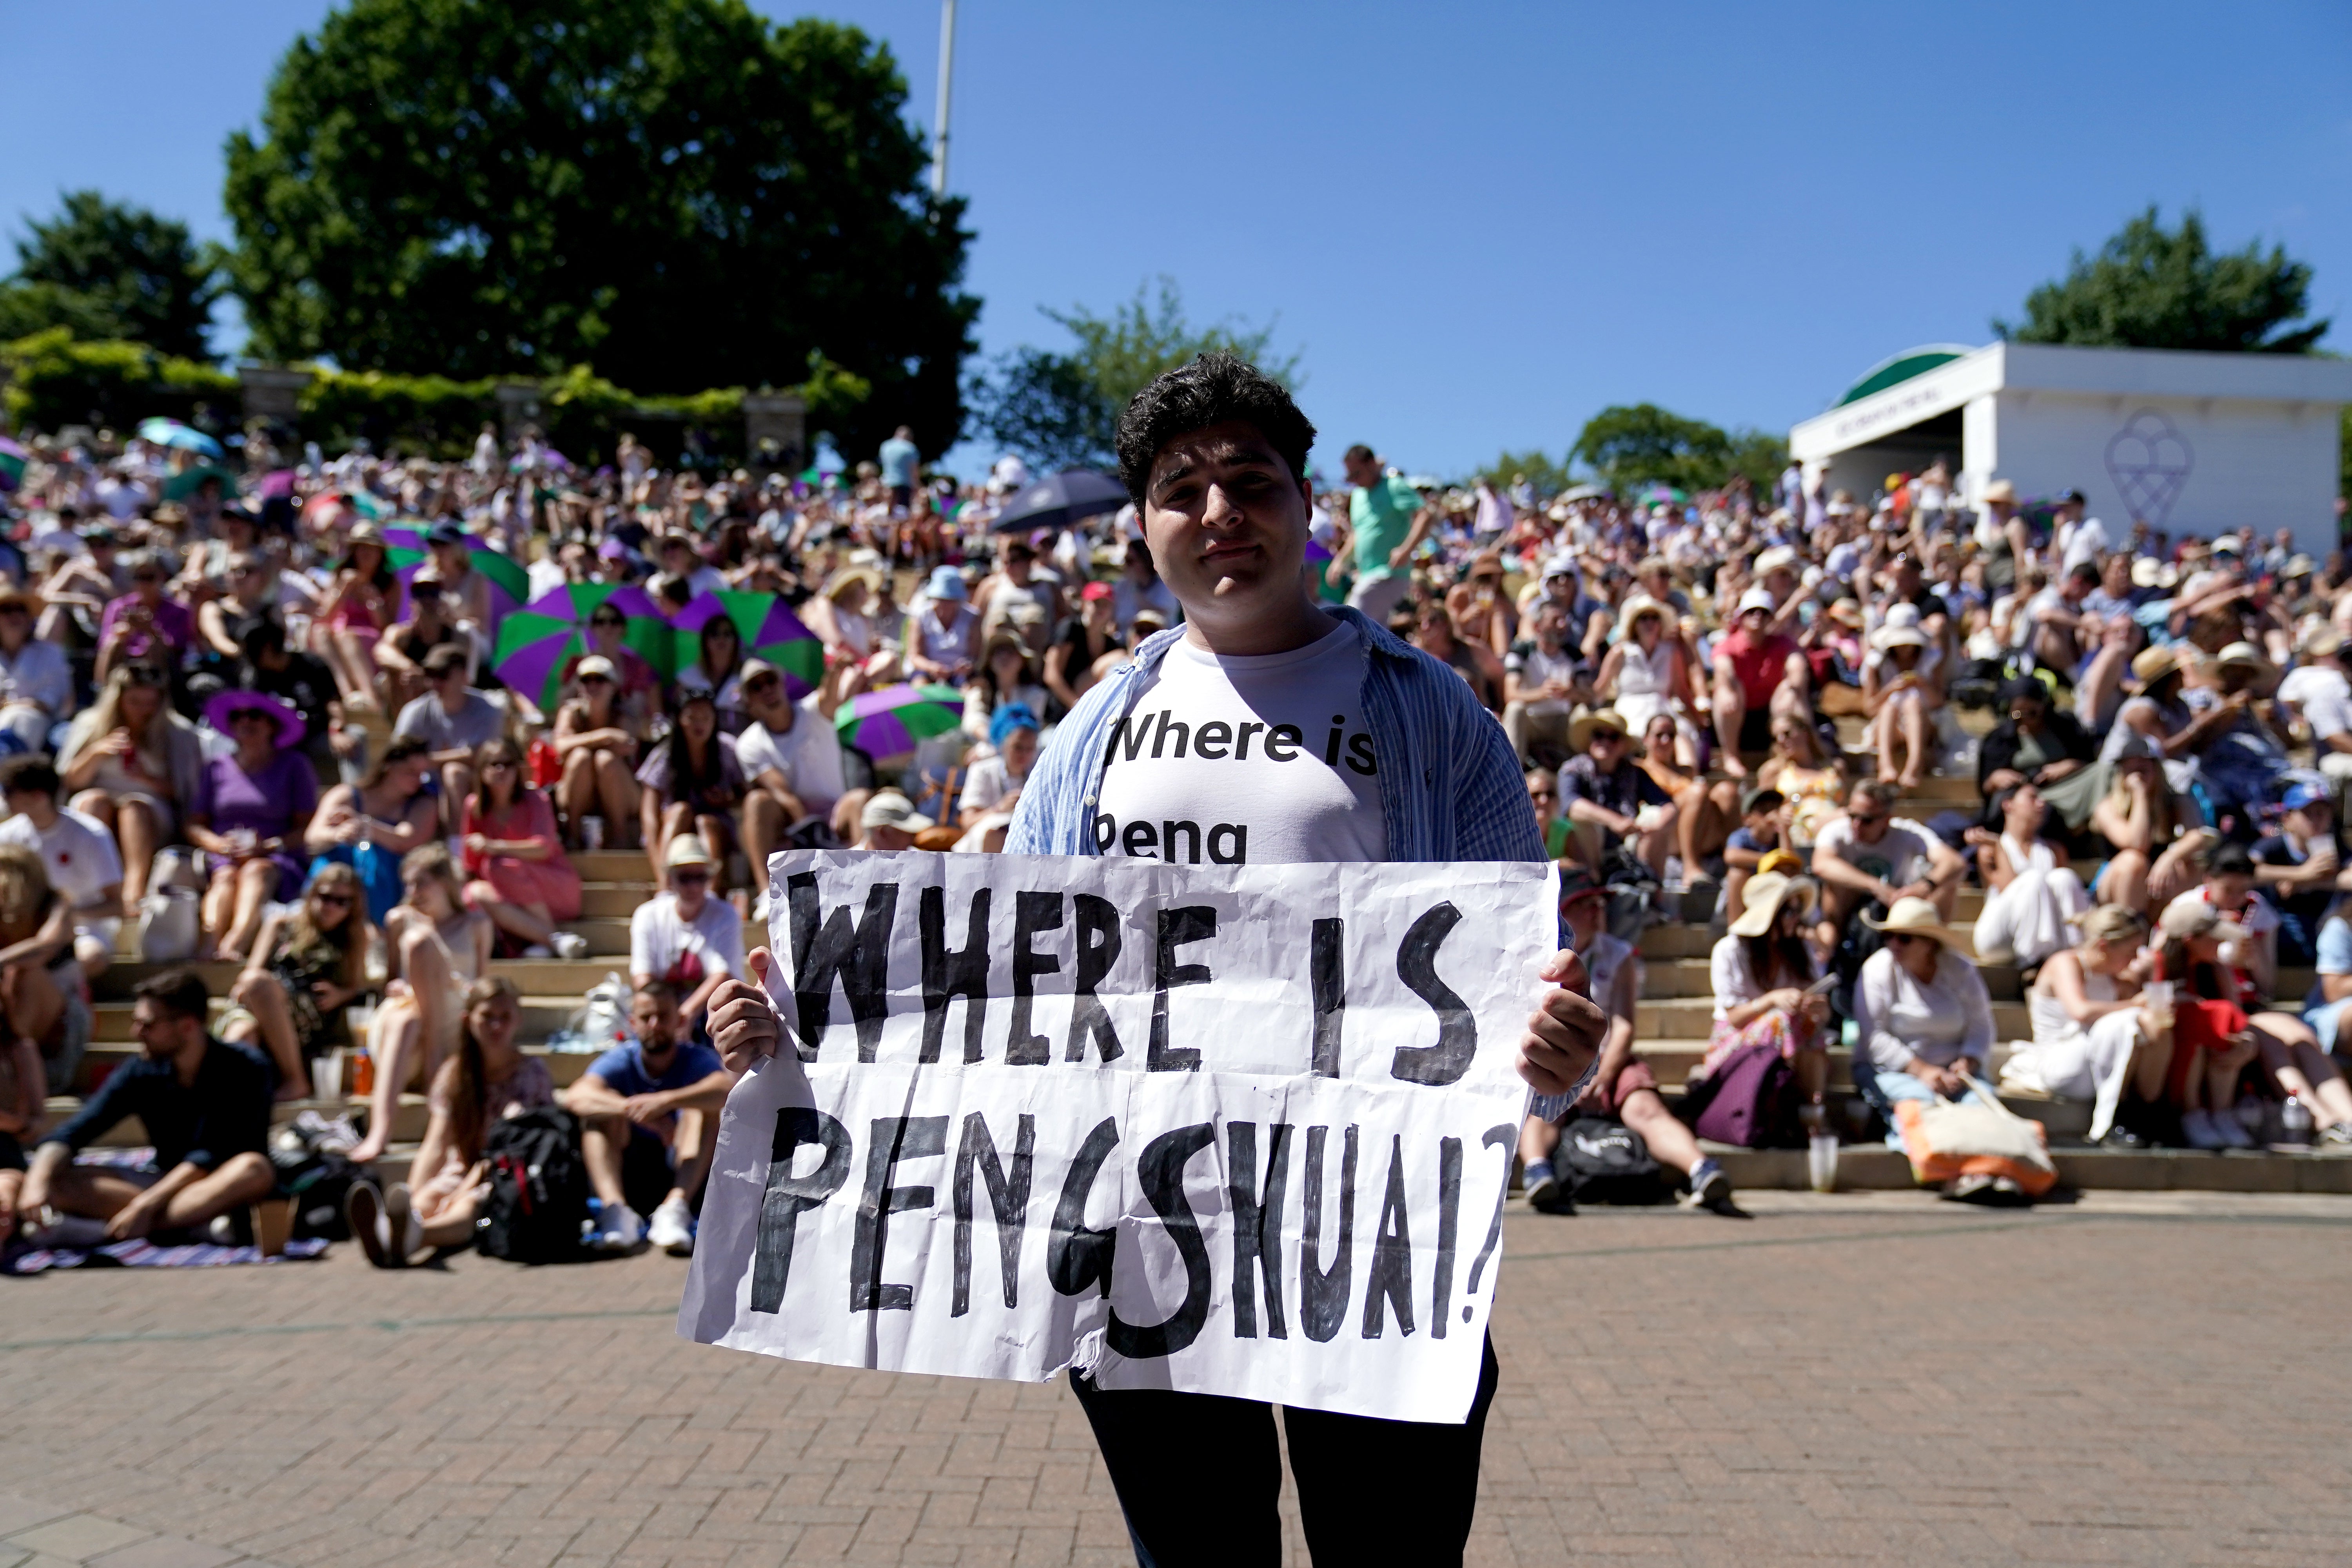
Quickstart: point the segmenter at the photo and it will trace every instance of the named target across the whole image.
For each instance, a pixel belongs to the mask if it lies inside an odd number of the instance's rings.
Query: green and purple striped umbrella
[[[781,671],[788,696],[795,700],[814,690],[822,679],[824,668],[823,644],[776,595],[730,590],[703,592],[671,617],[674,644],[670,674],[698,664],[700,658],[699,637],[706,624],[723,615],[735,625],[747,657],[761,658]]]
[[[485,539],[469,533],[466,538],[474,566],[489,583],[492,625],[501,626],[505,617],[524,607],[531,594],[529,574],[525,565],[493,549]],[[412,527],[395,527],[383,531],[388,557],[402,587],[398,613],[404,618],[407,612],[406,585],[430,557],[425,530]]]
[[[491,666],[504,684],[530,699],[544,713],[551,715],[561,698],[562,673],[574,657],[591,650],[586,631],[593,611],[609,603],[627,618],[623,640],[660,671],[672,642],[672,630],[651,597],[634,584],[573,584],[561,586],[505,617],[499,627]]]
[[[22,446],[11,439],[0,436],[0,493],[13,492],[21,483],[30,455]]]
[[[854,696],[843,703],[834,718],[841,741],[877,759],[898,756],[913,751],[920,741],[954,731],[961,721],[962,697],[955,689],[944,686],[900,683]]]

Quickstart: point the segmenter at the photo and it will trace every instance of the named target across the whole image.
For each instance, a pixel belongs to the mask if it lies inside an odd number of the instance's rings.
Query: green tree
[[[1717,489],[1739,474],[1759,486],[1768,486],[1786,462],[1786,444],[1763,431],[1727,432],[1709,423],[1679,416],[1649,404],[1604,407],[1585,425],[1569,456],[1586,464],[1620,493],[1654,482],[1686,490]]]
[[[2108,240],[2095,258],[2075,250],[2066,278],[2037,288],[2027,297],[2023,321],[1993,321],[1992,329],[2002,339],[2029,342],[2208,351],[2299,353],[2309,351],[2329,330],[2329,320],[2305,322],[2312,270],[2274,246],[2265,256],[2258,241],[2237,252],[2217,256],[2210,251],[2201,216],[2191,209],[2174,231],[2165,229],[2153,205]]]
[[[27,237],[17,241],[18,270],[0,289],[0,341],[9,341],[58,326],[69,328],[77,339],[143,342],[162,354],[193,360],[210,358],[206,339],[213,305],[222,293],[219,248],[194,243],[185,225],[83,189],[64,195],[58,214],[47,221],[26,220]]]
[[[1074,305],[1067,312],[1041,308],[1041,313],[1068,331],[1076,346],[1062,353],[1024,347],[998,357],[991,373],[975,378],[971,393],[980,434],[1045,469],[1108,465],[1115,461],[1113,443],[1118,417],[1132,396],[1157,375],[1208,352],[1232,352],[1294,389],[1298,383],[1298,355],[1278,356],[1272,352],[1273,326],[1255,327],[1230,320],[1197,326],[1184,316],[1180,290],[1172,279],[1163,276],[1105,316]]]
[[[774,25],[738,0],[353,0],[291,46],[270,81],[258,139],[231,135],[225,200],[238,236],[232,273],[259,353],[277,358],[328,355],[347,365],[451,376],[560,375],[579,363],[643,394],[798,384],[814,352],[866,382],[871,396],[843,408],[831,433],[844,452],[859,456],[904,421],[928,451],[944,450],[961,432],[961,372],[979,300],[959,290],[969,240],[961,198],[932,199],[924,183],[928,154],[904,117],[907,87],[889,52],[855,28],[813,19]]]

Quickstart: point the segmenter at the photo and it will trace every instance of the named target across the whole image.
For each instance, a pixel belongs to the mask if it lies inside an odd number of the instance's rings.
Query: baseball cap
[[[860,819],[862,827],[890,826],[912,833],[936,826],[932,819],[918,812],[907,795],[898,790],[882,790],[871,796],[864,806]]]
[[[1083,601],[1091,602],[1112,598],[1114,592],[1112,585],[1103,582],[1088,582],[1081,591],[1080,596]]]
[[[1742,616],[1755,610],[1761,610],[1769,614],[1774,612],[1777,607],[1769,592],[1760,586],[1750,588],[1742,595],[1736,613]]]
[[[2305,808],[2315,804],[2333,804],[2327,792],[2307,782],[2293,784],[2284,794],[2283,804],[2285,810],[2292,811]]]

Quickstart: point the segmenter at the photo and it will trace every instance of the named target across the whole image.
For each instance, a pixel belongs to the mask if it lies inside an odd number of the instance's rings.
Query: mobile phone
[[[1840,977],[1834,971],[1820,978],[1805,988],[1805,994],[1809,995],[1825,995],[1833,991],[1839,983]]]

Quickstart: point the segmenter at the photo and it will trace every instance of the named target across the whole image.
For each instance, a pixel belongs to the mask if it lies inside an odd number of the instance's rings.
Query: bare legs
[[[279,1101],[310,1098],[312,1089],[289,1002],[282,984],[273,973],[241,973],[232,988],[231,999],[253,1016],[255,1029],[280,1073]]]
[[[2281,1092],[2297,1097],[2312,1108],[2315,1122],[2324,1127],[2352,1121],[2352,1088],[2320,1047],[2315,1034],[2299,1020],[2284,1014],[2264,1013],[2252,1019],[2254,1045],[2272,1080]]]
[[[95,817],[114,832],[121,852],[123,868],[122,895],[126,908],[134,908],[146,890],[154,854],[163,839],[152,808],[142,801],[131,800],[118,801],[102,791],[85,790],[71,800],[71,806]]]
[[[172,1195],[155,1219],[154,1230],[184,1229],[204,1224],[222,1214],[268,1196],[277,1184],[274,1168],[264,1155],[250,1152],[232,1156],[212,1171]],[[59,1167],[51,1177],[50,1203],[62,1212],[99,1219],[109,1219],[137,1197],[144,1188],[99,1167],[68,1164]]]
[[[498,927],[531,944],[548,944],[557,928],[545,903],[525,905],[508,900],[488,880],[468,883],[464,893],[467,903],[486,914]]]
[[[560,787],[572,848],[580,848],[578,825],[584,816],[602,814],[609,848],[622,848],[638,814],[640,787],[624,762],[611,750],[585,747],[574,750],[567,760]]]
[[[242,963],[262,922],[265,907],[277,889],[280,870],[273,859],[255,858],[216,868],[201,907],[203,930],[216,942],[216,957]]]

